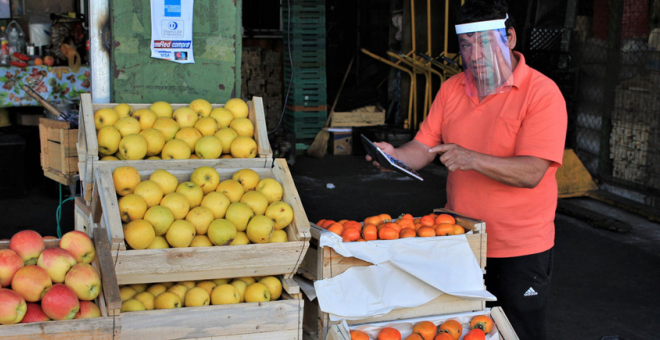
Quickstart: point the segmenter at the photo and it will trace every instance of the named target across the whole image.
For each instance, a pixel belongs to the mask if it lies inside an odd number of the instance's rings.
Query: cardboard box
[[[329,153],[333,155],[350,155],[352,152],[352,143],[353,145],[352,136],[352,129],[341,129],[341,131],[331,131],[334,129],[329,129],[331,136],[329,140]]]

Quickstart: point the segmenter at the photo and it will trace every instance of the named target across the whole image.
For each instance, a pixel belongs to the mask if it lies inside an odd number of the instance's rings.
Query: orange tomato
[[[422,226],[426,226],[430,227],[434,225],[435,223],[435,219],[432,217],[428,215],[424,216],[420,219],[420,224],[424,225]]]
[[[414,230],[415,228],[414,221],[413,223],[412,219],[400,219],[395,222],[395,223],[399,225],[402,229],[409,228]]]
[[[341,235],[343,231],[343,226],[336,222],[334,222],[326,229],[329,231],[341,236]]]
[[[454,320],[447,320],[440,325],[439,330],[440,332],[444,332],[449,334],[451,335],[453,340],[458,340],[460,337],[462,333],[463,328],[462,326],[458,321]]]
[[[433,322],[427,321],[421,321],[413,326],[412,332],[415,333],[420,334],[423,339],[426,340],[433,340],[433,339],[437,332],[437,327]]]
[[[366,240],[362,238],[360,238],[355,241],[356,242],[366,242]]]
[[[473,329],[468,332],[463,339],[464,340],[485,340],[486,338],[485,334],[481,329],[475,328],[477,329]]]
[[[393,229],[397,231],[398,234],[401,231],[402,227],[398,224],[391,222],[387,222],[385,223],[384,223],[383,227],[388,227]]]
[[[446,236],[453,235],[454,229],[454,224],[444,223],[442,223],[435,226],[435,231],[437,236]]]
[[[352,242],[358,240],[360,237],[360,232],[358,229],[352,228],[347,228],[342,231],[341,235],[343,240],[343,242]]]
[[[380,331],[378,335],[377,340],[401,340],[401,335],[399,331],[397,329],[389,327],[385,327]]]
[[[465,230],[462,226],[458,225],[454,225],[454,228],[453,235],[458,235],[465,234]]]
[[[403,219],[404,220],[410,220],[412,221],[414,219],[412,215],[408,213],[404,214],[402,214],[399,218],[399,220]]]
[[[435,340],[456,340],[448,333],[444,332],[440,332],[432,339]]]
[[[448,214],[439,214],[435,219],[435,224],[447,223],[454,224],[456,223],[456,222],[454,217]]]
[[[392,220],[391,216],[388,214],[379,214],[381,215],[377,215],[381,218],[381,221],[386,222],[391,222]]]
[[[435,237],[436,235],[435,231],[432,227],[422,226],[417,231],[417,236],[420,237]]]
[[[370,224],[375,225],[382,223],[382,220],[380,216],[376,215],[377,216],[373,216],[367,217],[364,221],[364,225]]]
[[[362,224],[356,221],[350,220],[343,223],[343,226],[345,229],[352,228],[359,230],[363,229],[362,228]]]
[[[400,231],[399,238],[408,238],[415,237],[417,236],[415,230],[410,228],[405,228]]]
[[[351,330],[350,332],[351,340],[370,340],[368,335],[365,333],[361,331],[357,330]]]
[[[318,225],[324,229],[327,229],[331,224],[336,223],[334,220],[326,220],[320,225]]]
[[[363,229],[362,230],[362,236],[365,240],[369,241],[378,239],[378,232],[379,232],[376,226],[372,225],[365,225]]]
[[[322,219],[320,220],[315,224],[320,227],[326,220],[327,219]]]
[[[413,333],[413,334],[410,335],[403,340],[425,340],[418,334]]]
[[[485,332],[483,333],[488,333],[492,330],[493,324],[493,320],[489,317],[485,315],[478,315],[474,317],[473,317],[470,323],[470,328],[473,329],[478,328]]]
[[[389,240],[398,239],[399,237],[399,233],[394,229],[387,227],[383,227],[378,233],[379,238],[383,240]]]
[[[343,220],[339,220],[337,223],[341,224],[343,226],[345,222],[349,221],[345,219],[341,219]]]

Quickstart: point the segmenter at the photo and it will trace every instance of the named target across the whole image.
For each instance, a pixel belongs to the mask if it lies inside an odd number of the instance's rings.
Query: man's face
[[[458,35],[459,41],[459,45],[464,65],[475,78],[478,83],[493,85],[501,78],[497,75],[501,72],[502,65],[510,69],[510,55],[504,30],[488,30],[490,31],[467,33]]]

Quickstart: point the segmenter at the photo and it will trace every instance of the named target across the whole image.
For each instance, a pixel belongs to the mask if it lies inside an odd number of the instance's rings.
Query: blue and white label
[[[150,0],[151,4],[151,57],[180,63],[194,63],[193,48],[193,16],[194,0]]]

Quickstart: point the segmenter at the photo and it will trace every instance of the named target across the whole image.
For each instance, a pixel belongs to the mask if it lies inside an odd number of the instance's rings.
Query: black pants
[[[521,340],[546,340],[546,312],[548,298],[550,294],[551,278],[553,263],[553,248],[541,253],[511,258],[487,258],[485,281],[487,290],[497,297],[497,301],[487,303],[487,307],[501,306],[517,334]]]

